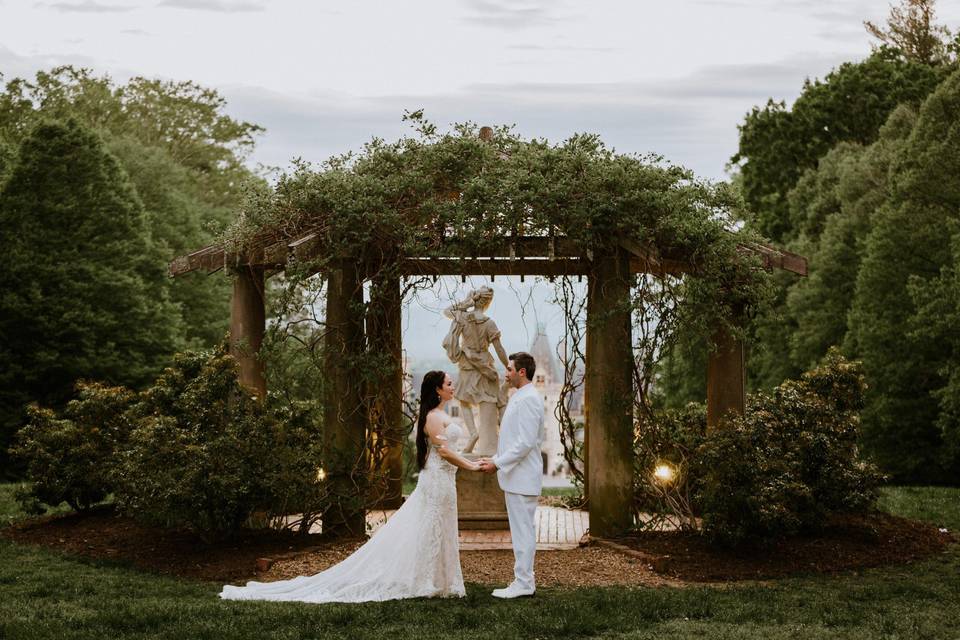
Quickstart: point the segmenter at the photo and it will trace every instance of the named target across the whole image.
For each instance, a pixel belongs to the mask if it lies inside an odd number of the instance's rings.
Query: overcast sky
[[[863,58],[870,49],[862,20],[884,20],[888,3],[877,0],[679,0],[655,3],[638,0],[398,0],[337,2],[278,0],[0,0],[0,68],[7,79],[62,63],[81,64],[123,80],[135,74],[194,81],[219,89],[229,100],[229,113],[267,127],[252,161],[283,167],[296,155],[314,161],[357,147],[373,136],[395,138],[405,131],[402,111],[423,108],[430,119],[442,126],[465,119],[484,124],[516,124],[520,134],[560,141],[575,132],[595,132],[619,152],[656,152],[709,178],[724,178],[724,165],[736,149],[737,125],[749,109],[771,97],[793,100],[806,77],[821,77],[841,61]],[[960,1],[940,2],[940,21],[952,26],[960,24]]]
[[[806,78],[821,77],[840,62],[864,58],[871,44],[862,20],[884,21],[889,3],[879,0],[675,0],[668,2],[616,0],[396,0],[339,2],[279,0],[0,0],[0,68],[6,80],[64,63],[83,65],[122,81],[135,75],[194,81],[219,90],[229,100],[228,113],[266,127],[251,161],[284,168],[294,156],[315,161],[359,147],[373,136],[394,139],[407,130],[401,119],[404,110],[424,109],[428,118],[441,126],[468,120],[482,124],[515,124],[520,134],[561,141],[576,132],[596,132],[618,152],[657,153],[706,177],[723,180],[727,161],[737,148],[737,125],[751,108],[771,98],[793,101]],[[939,2],[939,21],[955,29],[960,23],[960,0]]]

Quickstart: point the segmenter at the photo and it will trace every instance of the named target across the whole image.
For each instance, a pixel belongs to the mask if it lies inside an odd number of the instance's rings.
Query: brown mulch
[[[939,553],[955,538],[930,525],[881,513],[833,520],[819,536],[789,539],[764,548],[722,552],[708,546],[701,537],[675,532],[644,532],[610,541],[601,541],[573,550],[537,552],[535,565],[538,587],[631,586],[678,586],[694,582],[724,582],[782,577],[799,574],[840,572],[913,561]],[[0,536],[22,544],[39,545],[98,560],[113,560],[153,572],[221,583],[241,583],[249,579],[269,581],[316,573],[346,558],[362,541],[325,541],[322,536],[267,530],[244,531],[229,541],[208,545],[188,531],[165,531],[143,526],[104,507],[91,513],[31,519],[0,530]],[[512,578],[513,555],[510,550],[461,551],[461,560],[465,581],[490,585],[506,585]],[[270,558],[258,568],[258,560]]]
[[[108,507],[95,509],[92,513],[45,517],[23,521],[0,530],[0,536],[18,543],[54,548],[71,554],[98,560],[113,560],[153,572],[208,581],[230,582],[253,576],[256,558],[284,554],[315,547],[324,542],[319,535],[300,536],[291,532],[266,529],[243,531],[230,541],[206,544],[190,531],[171,531],[145,527],[126,517],[117,515]]]
[[[761,547],[749,547],[733,550],[719,550],[709,545],[700,535],[675,532],[641,532],[611,541],[653,560],[659,573],[679,580],[693,582],[712,582],[778,578],[806,574],[825,574],[854,571],[867,568],[908,563],[941,553],[956,537],[950,533],[944,533],[932,525],[879,512],[866,515],[851,515],[832,518],[821,532],[811,536],[790,538]]]
[[[642,561],[611,549],[594,545],[571,550],[537,551],[535,558],[535,574],[538,587],[635,586],[683,586],[680,582],[669,577],[657,575]],[[509,550],[470,550],[459,553],[465,582],[504,586],[513,580],[513,552]],[[258,574],[257,580],[269,582],[318,573],[343,559],[360,544],[356,542],[337,549],[312,551],[296,557],[276,562],[268,571]]]

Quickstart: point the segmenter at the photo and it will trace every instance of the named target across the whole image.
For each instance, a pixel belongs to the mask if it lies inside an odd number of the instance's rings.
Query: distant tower
[[[557,478],[550,484],[563,484],[567,473],[556,410],[560,400],[560,394],[563,388],[564,376],[554,348],[550,341],[543,324],[538,324],[537,333],[532,342],[529,351],[536,363],[536,368],[533,381],[538,392],[543,399],[545,408],[545,440],[541,450],[544,474],[549,478]]]
[[[530,347],[530,352],[536,363],[536,370],[534,382],[540,385],[550,385],[556,383],[563,384],[563,374],[557,359],[555,350],[546,334],[544,323],[538,323],[536,335]]]

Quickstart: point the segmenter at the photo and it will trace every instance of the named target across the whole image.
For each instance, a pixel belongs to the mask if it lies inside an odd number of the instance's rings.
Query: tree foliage
[[[37,272],[4,279],[3,303],[30,313],[34,319],[8,335],[1,351],[16,364],[3,375],[16,383],[4,391],[0,405],[0,462],[5,460],[9,433],[23,417],[22,404],[34,400],[57,407],[76,376],[91,376],[137,385],[157,372],[160,351],[168,356],[181,346],[201,347],[216,344],[227,330],[229,282],[221,278],[196,277],[173,280],[162,277],[162,266],[173,257],[209,243],[232,219],[243,185],[253,177],[243,163],[260,128],[225,115],[225,101],[218,93],[191,83],[135,78],[121,85],[83,69],[59,67],[38,73],[34,79],[12,78],[0,89],[0,192],[6,180],[17,193],[1,196],[22,210],[34,196],[49,208],[47,226],[27,225],[30,216],[15,214],[14,224],[30,226],[27,234],[18,238],[19,226],[8,227],[0,237],[0,252],[10,261],[19,261],[18,274],[35,258],[44,266]],[[35,132],[68,121],[94,133],[117,167],[102,175],[66,167],[60,157],[47,164],[37,162]],[[123,256],[134,253],[124,249],[111,264],[110,285],[95,293],[104,280],[88,278],[86,260],[97,247],[93,234],[103,232],[100,248],[107,250],[117,234],[132,233],[130,244],[143,249],[124,269]],[[101,304],[106,312],[92,314],[90,328],[80,328],[80,334],[97,336],[97,345],[73,337],[73,323],[84,323],[84,317],[64,315],[61,310],[81,303],[68,297],[82,288],[92,309]],[[125,291],[131,287],[133,300],[146,295],[160,311],[144,321],[139,310],[119,321]],[[24,288],[36,279],[50,280],[42,270],[59,264],[59,288],[32,292]],[[11,176],[17,165],[30,166],[31,179],[51,188],[48,194],[33,194],[23,175],[15,185]],[[68,218],[52,212],[59,208],[101,220],[96,225],[64,224]],[[130,216],[120,213],[111,228],[107,223],[123,200],[138,210],[136,223],[131,227]],[[35,360],[25,360],[30,347],[59,341],[55,348],[37,350]],[[131,333],[144,343],[133,351],[113,346],[131,343]],[[61,254],[39,255],[55,247],[74,247]],[[143,355],[119,364],[111,361],[118,356]],[[74,350],[88,355],[61,358]],[[24,320],[19,311],[10,317]],[[13,319],[4,326],[11,332]]]
[[[883,45],[900,52],[906,59],[930,65],[946,62],[949,52],[950,31],[946,26],[935,24],[935,8],[936,0],[901,0],[900,6],[891,6],[891,10],[884,28],[870,21],[863,22],[867,31]]]
[[[763,107],[755,107],[740,126],[739,150],[732,160],[741,173],[745,200],[753,214],[752,222],[761,234],[776,241],[788,241],[797,237],[797,229],[793,228],[787,195],[806,170],[815,168],[820,158],[841,141],[867,145],[876,140],[880,128],[896,106],[903,103],[917,105],[939,84],[950,71],[950,67],[935,67],[902,58],[894,51],[881,48],[862,62],[841,64],[822,80],[805,81],[801,94],[789,109],[784,101],[771,100]]]
[[[6,434],[22,417],[22,405],[31,400],[62,407],[78,377],[89,377],[125,384],[144,384],[178,345],[179,311],[165,296],[163,260],[151,240],[141,202],[116,159],[104,149],[98,136],[76,122],[38,124],[21,143],[18,160],[0,195],[0,225],[5,231],[0,263],[0,401]]]
[[[941,374],[948,353],[933,335],[908,332],[911,320],[918,312],[914,301],[927,286],[936,287],[943,268],[952,262],[950,227],[960,212],[960,138],[960,72],[953,75],[924,103],[904,148],[892,167],[891,196],[876,213],[867,240],[850,315],[850,329],[853,348],[864,363],[870,388],[864,419],[865,441],[885,466],[900,477],[921,481],[941,481],[953,475],[954,462],[942,459],[942,435],[937,428],[939,409],[931,397],[946,384]]]
[[[225,114],[226,101],[219,93],[191,82],[176,82],[136,77],[121,86],[106,76],[97,77],[88,70],[65,66],[37,73],[34,79],[15,78],[7,81],[0,94],[0,177],[3,173],[3,148],[9,148],[12,153],[37,122],[73,119],[96,131],[126,171],[144,207],[150,232],[164,261],[208,244],[230,223],[242,196],[242,185],[254,178],[244,162],[262,129],[256,125],[234,119]],[[166,282],[169,297],[181,307],[181,331],[187,343],[196,346],[213,346],[225,332],[229,286],[223,279],[195,277]]]

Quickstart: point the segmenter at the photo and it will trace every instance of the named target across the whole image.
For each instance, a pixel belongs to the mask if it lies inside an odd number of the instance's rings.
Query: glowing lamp
[[[317,481],[320,482],[324,481],[327,475],[324,469],[323,468],[319,468],[317,474]]]
[[[664,484],[670,483],[674,478],[674,470],[669,464],[660,464],[656,466],[653,476],[660,482]]]

